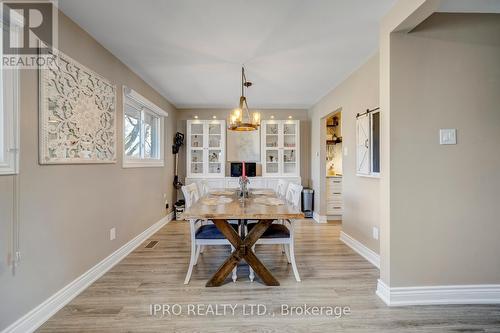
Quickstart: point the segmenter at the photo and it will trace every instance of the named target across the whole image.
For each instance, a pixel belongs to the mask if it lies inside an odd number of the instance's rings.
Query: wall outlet
[[[346,147],[344,147],[344,156],[348,156],[348,148]]]
[[[379,239],[379,228],[377,227],[373,227],[372,232],[372,237],[377,240]]]
[[[109,234],[110,240],[114,240],[116,237],[116,228],[114,227],[110,229],[110,233]]]
[[[169,206],[168,201],[165,206],[166,206],[166,209],[169,209]]]

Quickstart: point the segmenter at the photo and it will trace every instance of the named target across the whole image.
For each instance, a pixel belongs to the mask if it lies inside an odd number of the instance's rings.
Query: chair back
[[[300,205],[301,194],[303,189],[303,186],[297,184],[291,183],[290,183],[287,190],[285,199],[294,206],[297,207]]]
[[[196,183],[193,183],[188,185],[182,186],[182,191],[184,196],[186,209],[188,208],[200,198],[198,190]]]
[[[200,197],[202,197],[208,194],[209,190],[208,188],[208,184],[207,180],[203,180],[198,183],[199,189],[199,193]]]
[[[278,184],[276,189],[276,193],[277,193],[279,197],[285,197],[287,191],[288,183],[288,182],[282,179],[279,179]]]

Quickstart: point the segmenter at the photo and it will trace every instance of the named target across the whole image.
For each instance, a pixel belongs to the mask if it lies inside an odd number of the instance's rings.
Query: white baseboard
[[[327,216],[325,215],[320,215],[314,211],[313,214],[313,219],[318,223],[327,223]]]
[[[22,333],[33,332],[58,311],[67,304],[95,281],[103,275],[135,249],[151,236],[173,219],[175,213],[173,211],[134,238],[70,283],[61,289],[42,303],[12,324],[2,331],[2,333]]]
[[[376,294],[389,306],[429,305],[471,304],[500,304],[500,285],[457,285],[435,286],[407,287],[389,287],[384,282],[379,279],[378,281]]]
[[[380,269],[380,255],[370,249],[349,235],[342,231],[341,230],[340,236],[340,240],[371,263],[376,267]]]

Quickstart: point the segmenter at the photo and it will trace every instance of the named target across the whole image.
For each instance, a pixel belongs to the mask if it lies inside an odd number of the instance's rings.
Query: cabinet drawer
[[[228,179],[226,182],[226,187],[229,188],[239,188],[239,181],[236,177],[236,179]]]
[[[342,196],[340,195],[330,195],[326,197],[326,202],[329,202],[342,203]]]
[[[331,193],[327,193],[327,199],[342,199],[342,193],[338,192],[332,192],[334,193],[329,192]]]
[[[218,189],[223,188],[225,187],[225,183],[224,179],[208,179],[210,180],[206,180],[208,187],[208,188],[213,189]]]
[[[249,186],[248,187],[252,189],[259,188],[264,188],[266,187],[266,183],[265,180],[261,179],[250,178]]]
[[[343,208],[338,206],[327,206],[327,215],[342,215],[343,211]]]
[[[326,185],[327,189],[332,189],[330,190],[338,189],[342,189],[342,182],[340,181],[328,181]]]
[[[338,208],[342,209],[343,207],[343,203],[341,202],[327,202],[327,209],[330,208]]]

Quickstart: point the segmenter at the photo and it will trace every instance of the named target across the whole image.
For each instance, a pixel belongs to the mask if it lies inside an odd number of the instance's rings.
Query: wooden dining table
[[[292,220],[305,218],[299,207],[295,207],[277,196],[275,192],[269,189],[250,189],[248,198],[243,199],[239,197],[239,192],[235,189],[214,189],[197,201],[183,213],[183,219],[188,220],[211,220],[220,231],[234,247],[234,251],[222,264],[206,284],[207,287],[221,286],[228,276],[241,260],[245,260],[254,271],[264,284],[271,286],[280,286],[279,282],[253,252],[252,248],[268,228],[276,220],[285,219]],[[248,220],[258,220],[257,224],[246,235],[244,226]],[[229,220],[237,220],[242,227],[240,235],[230,224]]]

